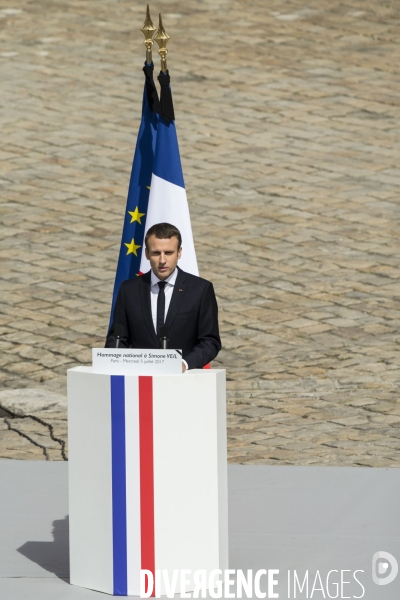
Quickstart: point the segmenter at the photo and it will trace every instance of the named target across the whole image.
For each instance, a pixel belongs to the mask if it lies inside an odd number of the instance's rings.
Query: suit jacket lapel
[[[165,323],[165,326],[171,327],[173,321],[178,311],[182,301],[187,285],[185,279],[185,274],[178,266],[178,273],[174,287]]]
[[[140,286],[140,299],[143,317],[145,323],[157,347],[159,344],[154,328],[151,310],[150,288],[151,282],[150,271],[141,276],[142,283]]]

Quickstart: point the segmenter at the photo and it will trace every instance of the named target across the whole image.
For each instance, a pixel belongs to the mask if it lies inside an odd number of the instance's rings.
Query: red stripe
[[[141,568],[151,571],[155,578],[155,546],[154,523],[154,477],[153,454],[153,400],[152,377],[148,376],[139,376],[139,408],[140,438],[140,486],[141,552]]]

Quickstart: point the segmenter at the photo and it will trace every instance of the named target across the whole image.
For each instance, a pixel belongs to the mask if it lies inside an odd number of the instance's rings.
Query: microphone
[[[165,326],[161,326],[159,332],[159,337],[161,341],[162,345],[162,349],[167,349],[169,338],[169,328]]]
[[[120,344],[121,338],[125,336],[125,329],[124,325],[116,324],[114,329],[115,347],[115,348],[119,348]]]

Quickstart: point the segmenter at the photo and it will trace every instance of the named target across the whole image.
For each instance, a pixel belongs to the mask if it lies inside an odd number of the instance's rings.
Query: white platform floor
[[[331,570],[345,570],[344,580],[352,580],[354,584],[345,584],[338,597],[362,597],[368,600],[398,600],[400,596],[400,575],[389,585],[375,585],[372,580],[372,556],[379,551],[390,552],[400,562],[400,469],[384,469],[315,467],[251,466],[229,465],[230,569],[279,569],[279,598],[288,599],[287,571],[295,569],[301,582],[308,568],[310,585],[308,597],[317,600],[324,597],[322,591],[315,590],[311,597],[311,589],[318,569],[322,579],[325,597],[329,598],[326,587],[326,575]],[[67,463],[0,460],[1,487],[0,492],[0,600],[64,600],[107,598],[104,594],[71,586],[68,582],[68,522]],[[364,570],[357,575],[366,590],[362,596],[362,587],[355,583],[351,571]],[[297,588],[297,598],[307,598],[304,589],[301,594]],[[335,588],[331,587],[330,594],[335,596]]]

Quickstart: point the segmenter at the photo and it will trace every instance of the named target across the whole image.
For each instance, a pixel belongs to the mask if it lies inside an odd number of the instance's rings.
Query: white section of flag
[[[185,188],[178,186],[163,179],[157,176],[153,172],[152,176],[150,194],[146,220],[145,233],[153,225],[159,223],[166,222],[176,226],[180,230],[182,237],[182,255],[179,261],[179,266],[182,270],[198,276],[199,274],[194,244],[187,198]],[[140,271],[145,274],[150,268],[150,264],[145,256],[144,247],[141,259]]]

